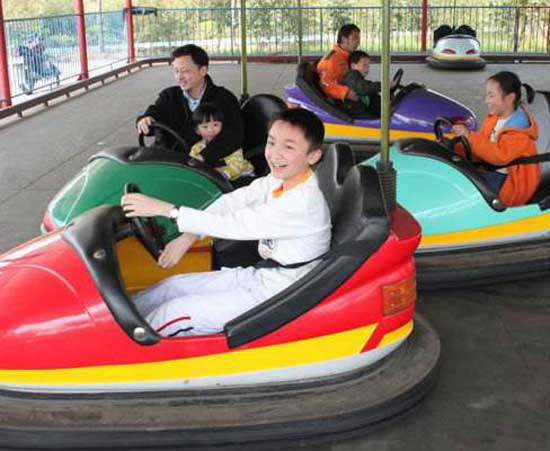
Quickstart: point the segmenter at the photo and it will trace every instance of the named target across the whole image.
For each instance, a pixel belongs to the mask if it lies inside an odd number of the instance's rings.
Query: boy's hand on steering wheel
[[[469,135],[469,131],[467,127],[463,124],[455,124],[454,126],[453,124],[451,131],[457,136],[463,136],[468,137]]]
[[[175,206],[173,204],[138,193],[132,193],[126,194],[121,198],[121,204],[126,217],[143,217],[162,216],[169,217],[170,210]]]
[[[158,262],[159,266],[163,268],[170,268],[177,264],[193,244],[198,238],[196,235],[185,233],[168,243],[160,256]]]

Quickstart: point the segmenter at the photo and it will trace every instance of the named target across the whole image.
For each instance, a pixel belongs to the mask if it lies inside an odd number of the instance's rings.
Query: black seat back
[[[537,91],[527,105],[527,107],[537,121],[538,129],[538,138],[536,142],[538,155],[550,153],[550,93],[546,93]],[[539,189],[545,187],[550,187],[550,162],[544,162],[540,164],[541,168],[541,180],[539,185]]]
[[[348,113],[338,106],[336,101],[326,96],[319,88],[320,84],[319,75],[316,68],[318,61],[313,62],[303,62],[298,65],[297,70],[295,83],[314,105],[320,108],[327,113],[340,119],[347,122],[353,122],[353,118]]]
[[[268,126],[269,122],[275,114],[287,108],[285,102],[278,97],[270,94],[258,94],[251,97],[242,105],[241,110],[244,123],[244,136],[243,149],[245,157],[252,163],[257,174],[261,175],[265,173],[267,169],[267,164],[265,160],[264,153],[265,145],[267,140]]]
[[[335,218],[337,211],[337,207],[340,203],[340,199],[342,195],[344,182],[346,176],[348,172],[355,164],[355,160],[351,146],[348,143],[338,142],[330,145],[328,149],[324,151],[323,158],[318,164],[315,170],[318,180],[319,186],[325,197],[331,213],[331,219]]]
[[[433,35],[433,46],[435,46],[438,40],[444,37],[449,35],[453,33],[453,28],[446,24],[440,26],[434,30]]]
[[[454,33],[458,34],[467,35],[475,38],[477,37],[477,33],[475,29],[474,30],[471,26],[464,24],[461,25],[455,28]]]
[[[383,241],[387,236],[389,229],[389,221],[384,202],[378,176],[375,169],[369,166],[361,165],[355,165],[349,170],[344,183],[338,205],[336,205],[336,214],[333,220],[332,237],[332,247],[352,241]]]

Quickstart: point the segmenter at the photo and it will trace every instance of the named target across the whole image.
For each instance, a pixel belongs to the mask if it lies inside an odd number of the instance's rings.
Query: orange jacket
[[[335,45],[333,49],[319,61],[317,68],[320,78],[320,87],[323,92],[330,97],[340,100],[344,100],[346,97],[350,88],[341,84],[342,78],[349,69],[349,65],[348,61],[349,57],[349,53],[337,45]]]
[[[538,129],[536,121],[529,111],[522,107],[529,119],[530,127],[523,129],[506,126],[499,131],[495,142],[490,142],[490,136],[498,120],[497,116],[490,114],[484,120],[479,132],[470,132],[468,138],[474,155],[480,159],[496,166],[506,164],[518,158],[537,155],[536,142],[538,135]],[[507,206],[523,205],[531,199],[535,192],[540,180],[540,164],[527,164],[507,167],[508,175],[499,193],[499,197],[502,203]]]

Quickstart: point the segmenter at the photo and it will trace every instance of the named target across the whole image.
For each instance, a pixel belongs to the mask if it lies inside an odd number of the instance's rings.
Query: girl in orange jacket
[[[537,154],[536,141],[538,134],[537,124],[531,113],[520,103],[521,95],[521,82],[515,73],[503,71],[494,75],[487,80],[485,101],[489,110],[489,114],[483,122],[479,132],[470,131],[462,124],[453,125],[452,131],[458,136],[464,136],[468,138],[474,156],[480,160],[495,166],[505,165],[520,157],[533,156]],[[492,188],[499,193],[500,200],[506,206],[524,205],[533,197],[540,180],[540,169],[539,164],[526,164],[507,167],[496,172],[492,171],[484,173],[484,177]]]

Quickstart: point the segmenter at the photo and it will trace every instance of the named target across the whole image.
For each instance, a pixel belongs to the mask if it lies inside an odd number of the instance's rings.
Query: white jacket
[[[283,182],[270,175],[258,179],[247,186],[221,196],[205,210],[198,210],[186,207],[180,207],[177,224],[180,231],[196,234],[236,240],[259,240],[258,252],[263,259],[271,258],[282,264],[289,264],[312,260],[329,250],[331,238],[331,225],[329,208],[318,184],[316,175],[312,173],[307,179],[288,191],[276,192]],[[316,261],[295,269],[277,268],[266,268],[257,270],[257,274],[265,291],[265,296],[269,297],[282,290],[312,269]]]

